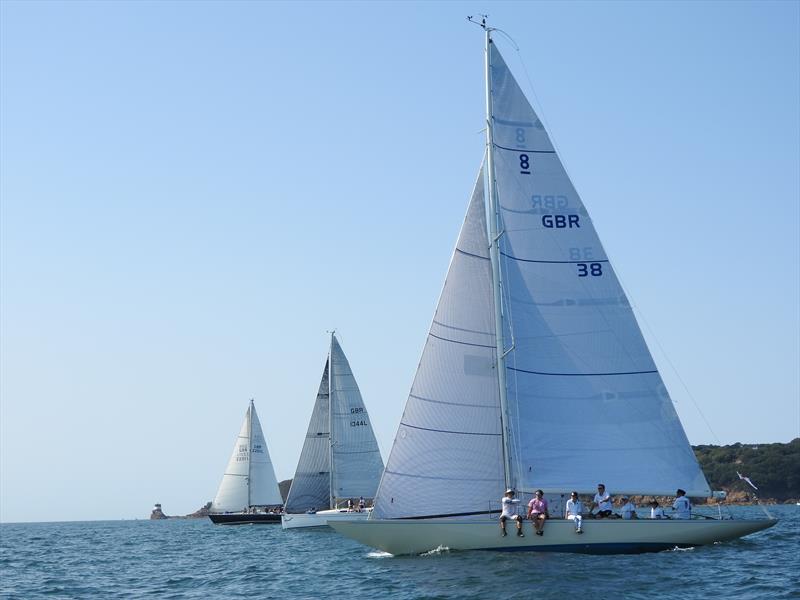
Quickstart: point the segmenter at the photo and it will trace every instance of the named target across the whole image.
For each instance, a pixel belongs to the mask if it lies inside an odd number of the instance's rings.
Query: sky
[[[496,43],[542,116],[633,304],[691,443],[786,442],[800,435],[800,11],[799,2],[482,2],[413,3],[15,2],[0,2],[0,522],[145,518],[156,501],[170,514],[189,513],[214,497],[250,398],[255,400],[279,480],[294,473],[334,327],[358,380],[385,460],[399,421],[484,149],[483,34],[464,17],[484,12],[516,41],[519,51],[501,36]]]

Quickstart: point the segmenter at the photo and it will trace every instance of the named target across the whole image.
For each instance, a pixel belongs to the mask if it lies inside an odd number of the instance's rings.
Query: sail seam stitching
[[[541,372],[515,368],[513,367],[506,367],[509,369],[516,372],[520,372],[532,374],[552,376],[611,376],[645,374],[658,374],[657,370],[638,371],[630,372],[618,372],[596,373],[555,373]]]
[[[458,248],[454,249],[459,253],[470,257],[478,258],[484,260],[490,260],[490,258],[468,252],[465,251]]]
[[[423,479],[428,479],[450,481],[467,481],[471,482],[478,481],[488,481],[486,482],[502,481],[502,479],[498,477],[488,478],[474,478],[476,477],[462,478],[449,477],[431,476],[419,475],[388,470],[387,468],[387,473],[401,477]]]
[[[496,347],[487,345],[460,341],[450,339],[439,336],[429,332],[429,336],[444,341],[459,344],[487,348],[493,349]]]
[[[504,252],[499,253],[505,257],[522,262],[537,263],[560,264],[596,263],[605,263],[609,262],[608,259],[590,259],[574,261],[539,260],[519,258],[508,254]]]
[[[496,410],[498,407],[495,405],[479,405],[463,403],[454,402],[450,402],[428,398],[418,396],[413,394],[409,394],[409,397],[422,401],[431,403],[465,407],[474,408],[491,409]]]
[[[420,430],[450,434],[465,435],[493,436],[501,436],[501,433],[475,432],[469,432],[455,431],[427,428],[416,426],[401,422],[401,425],[407,427]]]
[[[522,148],[510,148],[498,145],[495,142],[494,147],[501,149],[515,152],[528,153],[554,154],[555,154],[555,150],[537,150]]]

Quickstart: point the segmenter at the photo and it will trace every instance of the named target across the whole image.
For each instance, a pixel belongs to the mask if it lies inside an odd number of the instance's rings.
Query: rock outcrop
[[[154,508],[151,513],[150,518],[151,520],[172,519],[187,519],[204,518],[208,516],[211,505],[211,502],[207,502],[203,507],[192,513],[182,516],[168,516],[163,511],[160,503],[156,503]]]

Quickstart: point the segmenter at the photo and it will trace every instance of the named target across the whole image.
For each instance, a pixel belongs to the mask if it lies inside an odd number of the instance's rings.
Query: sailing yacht
[[[541,488],[552,504],[573,491],[590,496],[600,481],[616,494],[671,495],[680,486],[692,497],[709,497],[710,491],[623,290],[584,205],[573,186],[546,131],[499,52],[485,23],[486,150],[421,358],[369,521],[332,523],[337,532],[394,555],[422,553],[436,548],[556,551],[593,553],[644,552],[731,540],[775,525],[776,519],[746,520],[691,519],[681,520],[583,520],[583,533],[577,536],[571,520],[549,519],[541,537],[526,525],[526,535],[503,537],[497,523],[501,497],[508,487],[524,498]]]
[[[236,439],[232,454],[216,495],[210,507],[209,518],[216,524],[274,524],[280,522],[280,510],[282,499],[267,446],[255,408],[253,399],[251,399],[240,431]]]
[[[331,521],[365,520],[371,509],[358,509],[358,500],[363,498],[370,502],[375,495],[384,465],[365,405],[348,361],[334,333],[332,333],[329,350],[303,448],[287,499],[286,511],[282,518],[282,527],[286,529],[327,526]],[[356,505],[349,508],[341,505],[354,500]]]

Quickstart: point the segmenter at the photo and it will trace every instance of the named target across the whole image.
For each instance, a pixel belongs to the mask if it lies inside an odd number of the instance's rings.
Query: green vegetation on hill
[[[738,443],[726,446],[702,445],[692,447],[712,489],[753,491],[745,482],[738,480],[737,471],[751,479],[759,489],[757,495],[761,498],[773,498],[779,501],[800,498],[800,438],[796,438],[789,443],[753,444],[744,444]]]

